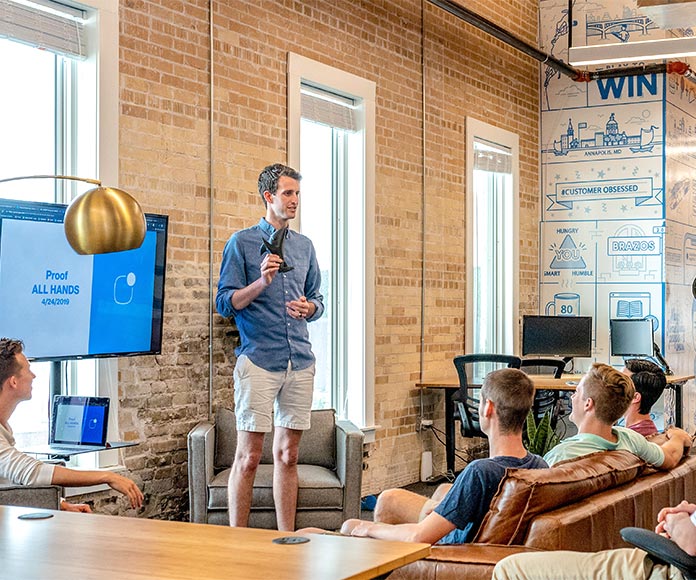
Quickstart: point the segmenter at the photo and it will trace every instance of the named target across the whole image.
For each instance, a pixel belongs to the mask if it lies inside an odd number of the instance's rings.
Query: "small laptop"
[[[107,443],[107,436],[110,399],[105,397],[72,396],[56,395],[53,400],[48,445],[36,446],[22,450],[28,453],[64,456],[130,445],[126,443]]]
[[[83,450],[106,447],[110,399],[106,397],[92,397],[55,395],[53,403],[49,439],[49,447],[64,450]]]

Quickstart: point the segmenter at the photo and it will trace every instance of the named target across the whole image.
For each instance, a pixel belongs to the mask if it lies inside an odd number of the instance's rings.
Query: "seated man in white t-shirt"
[[[5,338],[0,338],[0,484],[30,485],[55,485],[76,487],[106,484],[115,490],[127,496],[132,507],[141,508],[144,498],[143,493],[133,481],[110,471],[90,471],[76,470],[42,462],[16,449],[11,427],[8,422],[17,405],[23,401],[31,399],[32,393],[32,383],[35,376],[24,353],[22,341]],[[60,509],[67,511],[91,512],[91,508],[86,504],[74,504],[61,500]]]
[[[683,429],[671,428],[666,433],[668,440],[660,445],[648,441],[640,434],[628,428],[614,426],[615,422],[625,413],[635,394],[635,388],[629,377],[608,365],[597,363],[584,375],[571,399],[572,407],[570,419],[578,428],[577,434],[563,441],[543,457],[550,466],[561,461],[600,451],[621,449],[630,451],[651,465],[666,470],[676,466],[684,454],[685,449],[691,447],[691,437]]]

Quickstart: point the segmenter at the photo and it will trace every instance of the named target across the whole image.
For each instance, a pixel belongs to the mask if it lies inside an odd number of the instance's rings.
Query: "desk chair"
[[[620,533],[623,540],[645,551],[650,555],[652,560],[657,563],[664,563],[677,567],[686,580],[696,580],[696,557],[690,555],[683,550],[672,540],[658,534],[652,531],[635,527],[627,527],[620,530]]]
[[[484,378],[489,372],[503,368],[520,368],[521,360],[518,356],[495,354],[471,354],[454,357],[453,361],[458,374],[460,387],[451,398],[455,404],[454,417],[460,420],[462,437],[485,437],[486,435],[481,431],[480,426],[478,412],[479,401],[476,395]],[[472,388],[468,385],[477,385]]]
[[[559,392],[554,390],[537,390],[535,396],[533,407],[533,411],[535,419],[538,423],[547,412],[551,411],[551,428],[555,429],[561,410]],[[561,378],[566,363],[563,359],[549,358],[530,358],[521,360],[520,370],[529,375],[549,375],[555,378]]]

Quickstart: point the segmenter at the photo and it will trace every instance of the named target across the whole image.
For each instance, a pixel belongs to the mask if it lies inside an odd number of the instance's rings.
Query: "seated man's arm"
[[[696,511],[696,504],[690,503],[684,500],[675,506],[662,508],[658,514],[657,518],[658,522],[662,522],[667,514],[674,513],[684,512],[690,515]]]
[[[353,536],[368,537],[385,540],[428,543],[433,544],[455,529],[455,525],[434,511],[419,523],[399,524],[395,525],[382,523],[356,520],[348,520],[342,529],[342,533],[349,533]]]
[[[668,440],[660,446],[664,453],[665,458],[659,468],[667,470],[676,466],[683,457],[685,449],[691,448],[691,437],[686,431],[676,428],[671,428],[666,433]]]
[[[671,513],[666,515],[663,525],[663,529],[667,536],[673,540],[676,544],[691,556],[696,556],[696,528],[689,515],[685,512],[679,512],[677,513]]]
[[[137,508],[141,507],[143,502],[144,497],[142,492],[133,481],[127,478],[110,471],[83,471],[75,470],[59,466],[55,466],[51,483],[56,485],[67,486],[86,486],[102,484],[106,484],[113,489],[125,495],[129,498],[132,507]]]
[[[0,477],[7,479],[16,485],[37,486],[46,485],[50,485],[55,466],[54,464],[45,463],[18,450],[1,436],[0,438]]]
[[[92,513],[91,507],[88,505],[83,503],[77,504],[69,502],[64,499],[61,499],[60,504],[60,508],[62,511],[66,511],[84,513]]]

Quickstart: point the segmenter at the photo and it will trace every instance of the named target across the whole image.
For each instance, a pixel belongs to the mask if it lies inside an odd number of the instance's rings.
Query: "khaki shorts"
[[[269,433],[273,425],[296,430],[309,430],[315,369],[315,365],[298,371],[291,370],[290,363],[285,371],[275,372],[267,371],[253,364],[246,355],[240,355],[234,369],[236,427],[240,431]]]

